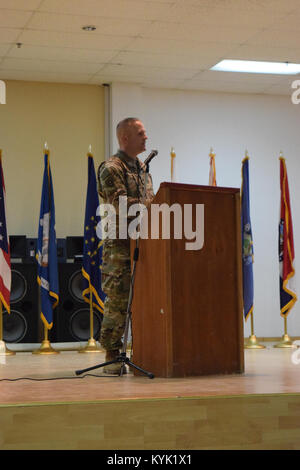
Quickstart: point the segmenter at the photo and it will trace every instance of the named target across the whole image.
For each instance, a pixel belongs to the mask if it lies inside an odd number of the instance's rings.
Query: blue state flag
[[[51,172],[49,158],[49,152],[46,151],[44,157],[44,171],[40,211],[37,246],[38,278],[38,282],[40,286],[41,304],[41,317],[44,324],[50,330],[53,325],[53,310],[57,305],[59,301],[59,288],[58,277],[57,254],[55,223],[55,210]]]
[[[101,223],[100,215],[96,212],[99,206],[99,198],[97,190],[96,176],[95,172],[93,156],[89,153],[88,156],[88,180],[84,228],[84,236],[83,259],[82,273],[84,278],[82,295],[84,300],[90,304],[91,299],[93,306],[103,313],[105,296],[101,286],[102,243],[103,244],[102,240],[97,237],[97,225]]]
[[[253,244],[251,223],[250,214],[249,182],[249,159],[247,156],[242,162],[242,177],[241,200],[241,223],[242,245],[242,262],[243,284],[243,296],[244,316],[246,320],[253,311],[253,299],[254,295],[253,278]]]

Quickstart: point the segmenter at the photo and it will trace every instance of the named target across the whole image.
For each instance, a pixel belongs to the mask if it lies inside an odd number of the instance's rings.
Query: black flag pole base
[[[111,361],[109,361],[84,369],[80,370],[76,370],[75,373],[76,375],[80,375],[86,372],[102,367],[112,364],[118,363],[122,363],[122,366],[118,375],[121,376],[123,375],[123,368],[126,363],[129,367],[132,367],[137,370],[141,372],[145,375],[150,379],[154,379],[154,374],[145,370],[131,362],[129,358],[127,357],[125,352],[122,352],[117,358]]]

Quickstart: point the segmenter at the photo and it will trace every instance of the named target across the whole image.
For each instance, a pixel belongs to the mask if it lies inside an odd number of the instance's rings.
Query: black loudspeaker
[[[57,238],[57,257],[58,263],[65,263],[67,258],[66,247],[66,239],[62,238]]]
[[[26,243],[26,258],[25,262],[36,262],[37,242],[37,238],[27,238]],[[62,262],[66,262],[66,240],[62,238],[57,238],[57,259],[58,263]]]
[[[77,260],[81,262],[83,257],[83,245],[84,241],[83,236],[70,236],[66,237],[66,246],[67,258]]]
[[[83,283],[83,276],[81,271],[82,263],[62,263],[58,265],[59,275],[59,281],[60,297],[59,304],[56,310],[55,317],[54,337],[51,341],[60,342],[66,342],[87,341],[90,337],[90,311],[89,304],[84,301],[82,297]],[[94,332],[93,337],[98,341],[101,328],[102,316],[95,308],[93,314]]]
[[[39,320],[38,295],[37,272],[36,264],[11,263],[12,275],[12,279],[10,301],[10,306],[11,312],[9,315],[7,311],[3,311],[3,338],[6,343],[35,343],[39,342]]]
[[[26,258],[26,252],[27,248],[26,241],[26,236],[24,235],[11,235],[9,236],[10,250],[10,255],[11,259],[19,258],[24,259]]]
[[[37,239],[35,238],[27,238],[26,243],[26,262],[35,263],[36,263],[36,257],[37,243]]]

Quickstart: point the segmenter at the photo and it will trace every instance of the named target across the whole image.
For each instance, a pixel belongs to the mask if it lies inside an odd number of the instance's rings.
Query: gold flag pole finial
[[[207,183],[211,186],[217,186],[216,177],[215,159],[216,155],[211,146],[209,156],[210,160],[209,167],[209,183]]]
[[[174,176],[175,170],[174,172],[175,168],[175,160],[176,154],[173,147],[171,147],[171,153],[170,151],[171,161],[171,182],[176,182],[174,181],[175,179],[175,174]]]

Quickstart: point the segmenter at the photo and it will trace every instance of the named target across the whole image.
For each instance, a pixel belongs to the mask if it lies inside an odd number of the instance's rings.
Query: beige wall
[[[87,152],[90,144],[92,148],[96,171],[99,164],[104,158],[104,89],[98,86],[17,81],[6,81],[6,105],[0,105],[0,148],[1,148],[7,199],[7,222],[9,234],[15,235],[22,234],[32,237],[37,236],[44,162],[43,152],[45,142],[48,143],[53,181],[56,212],[56,231],[58,238],[70,235],[83,235],[83,231],[87,178]]]

